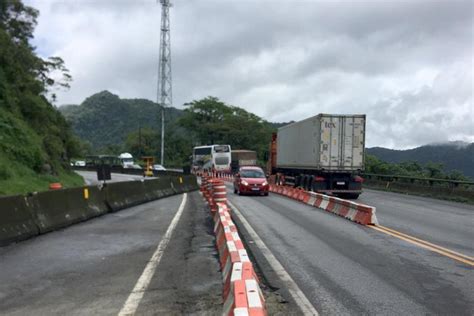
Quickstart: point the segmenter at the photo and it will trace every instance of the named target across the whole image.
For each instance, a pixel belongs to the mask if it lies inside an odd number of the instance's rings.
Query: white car
[[[153,164],[153,170],[160,171],[166,171],[166,168],[159,164],[155,164],[154,166]]]

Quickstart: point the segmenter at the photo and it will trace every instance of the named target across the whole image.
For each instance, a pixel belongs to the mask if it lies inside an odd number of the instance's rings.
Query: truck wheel
[[[303,177],[299,176],[295,176],[294,181],[294,187],[296,188],[300,186],[301,184],[301,178]]]
[[[313,184],[314,176],[308,176],[307,189],[308,191],[312,191],[313,189]]]

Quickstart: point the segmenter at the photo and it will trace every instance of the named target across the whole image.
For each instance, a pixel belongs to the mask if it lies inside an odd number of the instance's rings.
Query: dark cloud
[[[459,139],[474,142],[474,117],[472,101],[473,9],[471,1],[408,1],[173,1],[172,16],[173,91],[175,106],[212,94],[229,103],[241,106],[271,121],[297,120],[319,113],[368,113],[368,146],[408,147],[439,141]],[[62,56],[71,70],[74,80],[71,91],[59,93],[59,103],[78,103],[93,93],[106,89],[125,97],[143,97],[156,100],[156,90],[160,8],[156,1],[48,1],[30,0],[31,4],[40,9],[41,15],[35,41],[41,54],[54,54]]]

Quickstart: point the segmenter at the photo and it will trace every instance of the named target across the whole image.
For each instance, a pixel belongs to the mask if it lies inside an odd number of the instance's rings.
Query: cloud
[[[367,113],[367,145],[406,148],[439,141],[452,140],[474,141],[474,117],[472,100],[473,42],[473,4],[469,1],[440,1],[414,0],[410,1],[286,1],[175,1],[171,11],[171,29],[174,105],[179,108],[186,102],[212,95],[228,103],[240,106],[271,121],[299,120],[319,113]],[[78,103],[95,92],[107,89],[123,97],[156,99],[157,68],[160,20],[160,7],[154,0],[132,1],[52,1],[31,0],[27,2],[40,10],[39,24],[35,33],[34,44],[42,55],[58,55],[63,57],[74,79],[71,90],[58,93],[59,104]]]

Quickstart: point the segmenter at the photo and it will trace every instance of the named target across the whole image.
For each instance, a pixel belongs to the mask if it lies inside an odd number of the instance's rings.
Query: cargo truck
[[[275,177],[277,183],[291,185],[316,192],[334,195],[355,200],[362,192],[362,179],[360,175],[364,168],[365,128],[366,115],[342,115],[320,114],[310,118],[284,126],[278,129],[277,133],[273,134],[267,165],[267,171]]]
[[[247,150],[232,150],[231,153],[231,167],[232,173],[236,173],[239,169],[240,167],[245,166],[256,166],[257,164],[257,154],[255,151]]]

